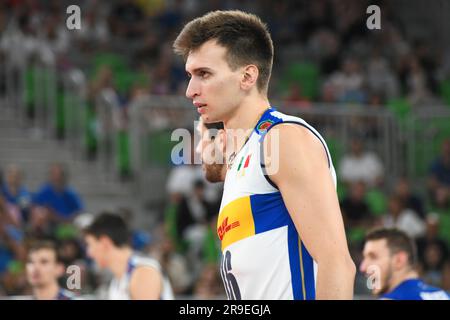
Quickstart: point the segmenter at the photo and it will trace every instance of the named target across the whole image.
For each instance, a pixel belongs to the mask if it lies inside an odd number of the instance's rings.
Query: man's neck
[[[56,281],[45,287],[38,287],[33,289],[33,293],[34,297],[38,300],[51,300],[56,298],[60,289]]]
[[[125,248],[118,248],[111,254],[111,258],[110,261],[114,262],[110,264],[110,269],[116,278],[120,279],[126,272],[128,267],[128,262],[132,254],[132,250],[128,247],[123,247]]]
[[[406,271],[398,273],[394,276],[393,277],[390,282],[389,291],[391,291],[406,280],[417,279],[419,276],[417,272],[413,270],[409,270],[407,271]]]
[[[259,96],[252,96],[245,99],[244,100],[239,107],[237,107],[233,114],[224,122],[224,126],[226,130],[233,129],[245,129],[243,130],[253,129],[259,119],[262,115],[264,111],[268,109],[270,106],[268,99],[258,95]]]

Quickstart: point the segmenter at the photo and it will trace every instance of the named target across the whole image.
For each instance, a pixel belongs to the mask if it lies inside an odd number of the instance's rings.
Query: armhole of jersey
[[[277,185],[272,181],[267,173],[265,164],[264,155],[264,139],[267,133],[274,127],[281,124],[294,124],[299,125],[306,128],[307,129],[316,136],[321,143],[325,150],[325,151],[327,158],[328,163],[328,167],[331,168],[331,161],[326,147],[324,143],[317,133],[312,130],[311,128],[304,124],[299,122],[293,121],[281,121],[283,122],[278,122],[269,127],[262,137],[260,141],[260,165],[263,175],[268,183],[272,186],[277,189],[279,189]]]

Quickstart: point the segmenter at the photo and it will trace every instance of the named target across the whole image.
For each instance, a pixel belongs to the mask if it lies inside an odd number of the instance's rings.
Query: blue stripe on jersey
[[[257,234],[286,226],[288,227],[288,237],[289,259],[291,273],[291,277],[294,299],[315,299],[315,288],[314,263],[312,258],[302,242],[301,247],[302,256],[300,258],[299,240],[299,236],[294,224],[285,205],[280,192],[265,194],[256,194],[250,196],[251,207],[255,228],[255,234]],[[304,298],[303,290],[307,296]],[[300,266],[300,261],[303,264]],[[305,287],[302,287],[302,282]]]
[[[293,222],[285,206],[280,192],[273,192],[275,193],[250,195],[250,200],[253,218],[255,226],[255,234],[257,234],[285,226]]]
[[[302,275],[302,271],[300,266],[299,243],[299,238],[296,230],[294,226],[290,225],[288,228],[288,240],[289,260],[291,275],[291,280],[294,300],[304,300],[303,289],[302,284],[304,275]]]
[[[302,258],[304,274],[304,280],[306,291],[306,299],[309,300],[314,300],[315,298],[315,286],[314,267],[314,263],[312,258],[303,243],[301,244],[302,248]]]

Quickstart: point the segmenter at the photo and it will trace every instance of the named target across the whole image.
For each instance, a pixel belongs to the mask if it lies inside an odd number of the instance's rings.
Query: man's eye
[[[200,77],[205,78],[209,75],[209,73],[205,71],[200,71],[199,74]]]

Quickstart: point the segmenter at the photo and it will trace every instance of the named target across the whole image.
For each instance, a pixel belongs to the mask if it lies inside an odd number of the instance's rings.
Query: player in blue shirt
[[[368,277],[368,285],[374,295],[378,296],[380,299],[401,300],[450,300],[450,295],[442,289],[425,284],[419,277],[418,273],[415,268],[417,258],[415,245],[412,239],[410,239],[406,233],[397,229],[389,229],[384,228],[371,231],[366,237],[363,252],[363,260],[360,266],[360,271]]]

